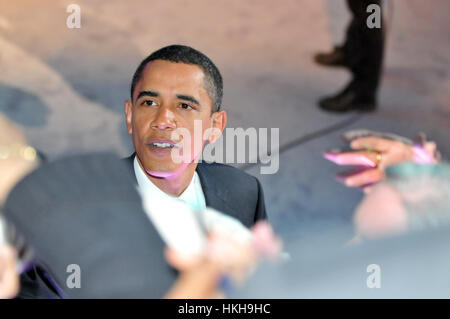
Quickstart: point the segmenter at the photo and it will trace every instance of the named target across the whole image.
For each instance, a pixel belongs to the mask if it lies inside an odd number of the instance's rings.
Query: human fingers
[[[186,254],[169,247],[166,247],[164,254],[167,262],[173,267],[180,271],[185,271],[189,269],[194,268],[204,260],[205,256],[196,254],[195,255],[191,254]]]
[[[389,151],[389,150],[396,141],[384,138],[373,136],[367,136],[369,137],[364,137],[358,138],[354,140],[350,143],[350,147],[353,149],[371,149],[383,152]]]
[[[18,293],[19,289],[19,274],[17,273],[16,262],[17,258],[16,253],[12,247],[3,244],[0,248],[0,299],[12,298]]]
[[[349,186],[350,187],[361,187],[365,185],[372,184],[380,181],[383,180],[385,176],[384,171],[378,168],[374,168],[374,169],[367,170],[362,172],[361,173],[350,176],[344,180],[345,185]]]

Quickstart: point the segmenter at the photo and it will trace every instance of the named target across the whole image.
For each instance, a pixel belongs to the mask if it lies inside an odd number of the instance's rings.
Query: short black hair
[[[143,70],[148,63],[154,60],[163,60],[173,62],[190,64],[199,66],[205,74],[205,88],[212,101],[212,113],[219,111],[221,107],[223,94],[223,84],[222,77],[218,69],[212,61],[207,56],[191,47],[182,45],[171,45],[162,48],[152,53],[140,63],[133,76],[131,87],[131,100],[133,100],[133,94],[136,86],[141,77]]]

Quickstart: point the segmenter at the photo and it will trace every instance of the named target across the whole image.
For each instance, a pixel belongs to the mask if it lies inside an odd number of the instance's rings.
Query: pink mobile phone
[[[339,165],[357,165],[367,167],[372,167],[370,168],[376,167],[376,163],[369,159],[364,155],[353,150],[342,151],[335,149],[337,150],[332,150],[324,152],[323,156],[327,159]],[[341,155],[344,154],[346,155]]]

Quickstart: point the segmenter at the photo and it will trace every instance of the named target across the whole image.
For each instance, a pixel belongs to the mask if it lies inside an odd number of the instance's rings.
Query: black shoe
[[[324,110],[334,112],[344,112],[353,110],[357,110],[363,112],[369,112],[374,111],[377,107],[375,97],[367,97],[363,96],[352,89],[346,89],[335,96],[329,97],[324,98],[319,101],[319,106]]]
[[[344,67],[349,66],[347,65],[345,56],[344,51],[341,47],[334,47],[333,51],[329,53],[319,53],[315,54],[314,59],[315,62],[322,65],[327,66],[342,66]]]

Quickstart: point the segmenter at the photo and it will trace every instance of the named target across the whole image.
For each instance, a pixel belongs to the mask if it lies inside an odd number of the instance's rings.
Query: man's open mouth
[[[149,145],[160,148],[173,148],[175,145],[168,143],[162,143],[154,142]]]
[[[148,143],[149,146],[152,147],[159,149],[167,149],[178,148],[179,146],[178,144],[170,140],[153,140]]]

